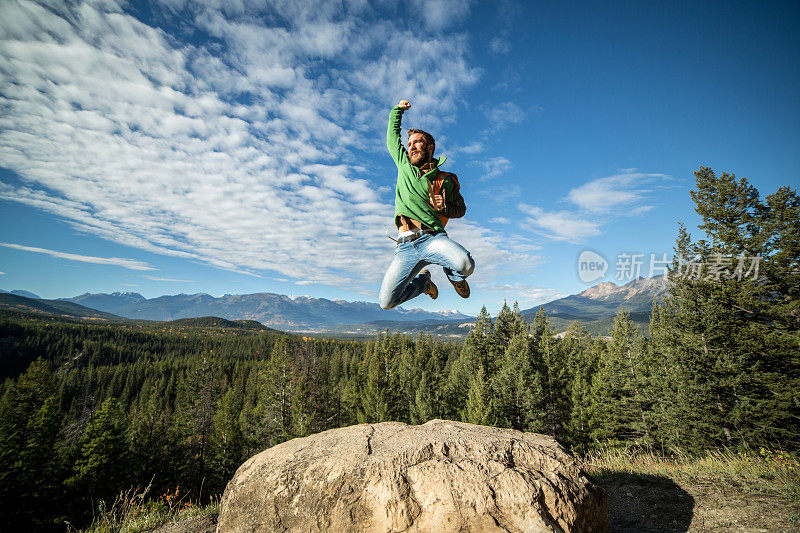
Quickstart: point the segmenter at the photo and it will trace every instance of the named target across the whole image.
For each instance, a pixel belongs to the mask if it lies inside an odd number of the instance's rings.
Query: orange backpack
[[[439,194],[444,181],[447,177],[451,178],[454,184],[454,191],[460,190],[460,185],[457,176],[452,173],[440,171],[436,180],[432,182],[428,181],[429,189],[429,196],[432,197]],[[439,212],[439,216],[443,226],[446,226],[449,219]]]

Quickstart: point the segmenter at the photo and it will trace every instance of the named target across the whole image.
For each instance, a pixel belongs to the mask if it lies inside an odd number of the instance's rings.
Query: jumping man
[[[383,309],[390,309],[423,293],[434,299],[438,298],[438,290],[425,266],[432,264],[441,265],[448,279],[461,297],[469,298],[470,288],[465,278],[473,272],[475,263],[468,251],[447,236],[445,229],[448,219],[464,217],[466,208],[456,175],[439,169],[447,157],[434,158],[435,142],[430,133],[410,128],[407,151],[401,140],[401,115],[412,106],[408,101],[403,100],[391,110],[387,135],[387,147],[398,169],[395,205],[395,225],[399,231],[394,258],[384,277],[378,301]]]

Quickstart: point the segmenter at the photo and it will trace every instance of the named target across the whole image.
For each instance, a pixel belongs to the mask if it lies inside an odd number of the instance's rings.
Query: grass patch
[[[779,450],[772,450],[762,447],[755,451],[736,451],[728,450],[710,451],[700,456],[678,453],[668,456],[659,455],[649,450],[625,448],[607,448],[588,453],[582,460],[582,467],[589,474],[599,479],[624,475],[665,477],[677,482],[687,482],[737,488],[750,493],[776,495],[792,502],[800,501],[800,465],[796,456]]]
[[[178,486],[174,491],[168,491],[156,498],[148,498],[150,485],[143,490],[139,488],[133,488],[120,493],[112,505],[108,509],[102,501],[98,507],[98,513],[90,526],[81,533],[138,533],[156,528],[168,523],[196,516],[208,516],[215,520],[219,512],[219,498],[213,499],[211,503],[203,505],[190,501],[185,493],[182,497]],[[78,531],[68,523],[68,531]]]

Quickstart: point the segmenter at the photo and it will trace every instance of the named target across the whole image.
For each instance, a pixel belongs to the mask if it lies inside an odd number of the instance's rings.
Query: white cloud
[[[501,156],[500,156],[481,161],[473,162],[483,168],[483,174],[479,177],[479,181],[487,181],[498,177],[508,171],[513,167],[511,161]]]
[[[447,226],[447,235],[463,246],[469,251],[476,263],[475,271],[470,277],[470,283],[475,282],[476,286],[486,284],[497,278],[525,271],[541,263],[542,259],[534,253],[540,248],[526,238],[516,235],[494,231],[479,225],[467,219],[458,219]]]
[[[510,19],[511,20],[519,18],[525,15],[524,10],[524,5],[519,2],[511,0],[501,0],[496,3],[496,20],[501,24],[506,25]]]
[[[528,215],[522,223],[531,229],[554,240],[564,240],[575,243],[582,242],[589,237],[600,235],[600,222],[589,220],[581,218],[574,213],[567,211],[546,211],[541,208],[524,204],[519,204],[518,209]]]
[[[131,259],[121,258],[108,258],[82,255],[65,252],[56,251],[42,248],[22,245],[11,243],[0,242],[0,246],[13,249],[49,255],[53,257],[81,262],[98,264],[119,266],[133,270],[157,270],[144,262]]]
[[[629,212],[629,216],[639,216],[643,214],[652,210],[655,206],[651,205],[645,205],[633,209]]]
[[[193,280],[181,279],[169,278],[165,277],[147,276],[143,276],[147,279],[152,281],[169,282],[181,282],[194,283],[194,281]]]
[[[537,305],[555,300],[567,296],[555,289],[546,287],[539,287],[519,282],[509,283],[493,283],[485,288],[489,291],[504,294],[504,298],[511,305],[514,301],[518,302],[521,310]]]
[[[484,144],[479,142],[475,142],[470,144],[466,146],[461,147],[461,151],[466,154],[473,155],[481,152],[485,149]]]
[[[612,176],[596,179],[569,191],[567,196],[569,200],[585,211],[598,214],[606,214],[621,209],[630,212],[630,208],[635,204],[645,199],[651,190],[645,186],[653,183],[671,179],[668,175],[661,174],[637,172],[629,169]],[[640,214],[653,206],[643,206],[638,208],[636,214]]]
[[[509,53],[511,49],[510,45],[507,40],[500,37],[495,37],[490,40],[489,45],[489,49],[492,53],[497,54],[505,54]]]
[[[477,193],[499,211],[505,211],[516,206],[519,201],[523,196],[523,191],[522,187],[507,180],[497,180],[478,190]]]
[[[461,154],[468,155],[475,155],[485,150],[485,142],[478,141],[465,145],[448,145],[441,150],[442,153],[446,153],[450,157],[456,157]],[[437,152],[440,144],[445,145],[445,142],[439,141],[437,138]]]
[[[536,206],[521,204],[517,206],[519,210],[528,215],[524,222],[533,231],[555,240],[564,240],[576,243],[585,242],[587,238],[602,234],[601,227],[615,217],[629,216],[640,216],[653,209],[654,205],[638,205],[649,198],[654,189],[664,188],[663,182],[673,180],[669,175],[638,172],[634,169],[624,169],[615,175],[596,179],[569,191],[566,198],[577,206],[577,210],[548,211]]]
[[[515,124],[520,123],[525,120],[527,114],[520,106],[513,102],[508,101],[486,107],[484,112],[492,128],[499,130],[504,128],[511,124]]]
[[[461,97],[481,75],[469,62],[467,36],[444,32],[420,33],[417,23],[406,17],[384,17],[373,7],[357,2],[250,3],[170,1],[164,4],[181,16],[191,13],[195,20],[180,21],[192,44],[137,20],[112,0],[47,5],[21,0],[4,3],[0,29],[0,162],[21,177],[20,184],[0,183],[0,197],[52,213],[83,232],[146,251],[210,264],[218,268],[255,276],[267,270],[302,283],[323,283],[373,294],[392,253],[391,243],[382,233],[392,218],[392,206],[383,195],[391,176],[379,180],[363,161],[363,150],[382,149],[388,108],[403,96],[415,103],[409,121],[426,115],[429,126],[453,120]],[[496,257],[527,262],[525,253],[503,248],[483,237],[485,229],[473,223],[462,227],[484,263]],[[467,2],[439,1],[428,4],[432,14],[450,12],[450,20],[457,21],[468,13]],[[446,25],[433,14],[429,24]],[[201,34],[211,35],[211,43],[202,42]],[[169,11],[156,14],[169,22]]]
[[[494,217],[489,220],[490,223],[508,224],[512,221],[511,220],[505,217]]]
[[[439,31],[449,27],[459,22],[468,15],[470,8],[471,0],[410,0],[411,11],[404,14],[415,20],[421,20],[425,27],[430,30]]]

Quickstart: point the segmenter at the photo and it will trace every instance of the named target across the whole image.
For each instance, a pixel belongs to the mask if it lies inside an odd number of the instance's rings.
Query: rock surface
[[[608,504],[604,491],[582,474],[570,455],[551,437],[450,421],[434,420],[418,427],[395,422],[365,424],[332,430],[279,444],[249,459],[239,468],[223,494],[217,532],[329,531],[344,532],[393,532],[506,531],[510,532],[591,531],[607,532],[610,528]]]

